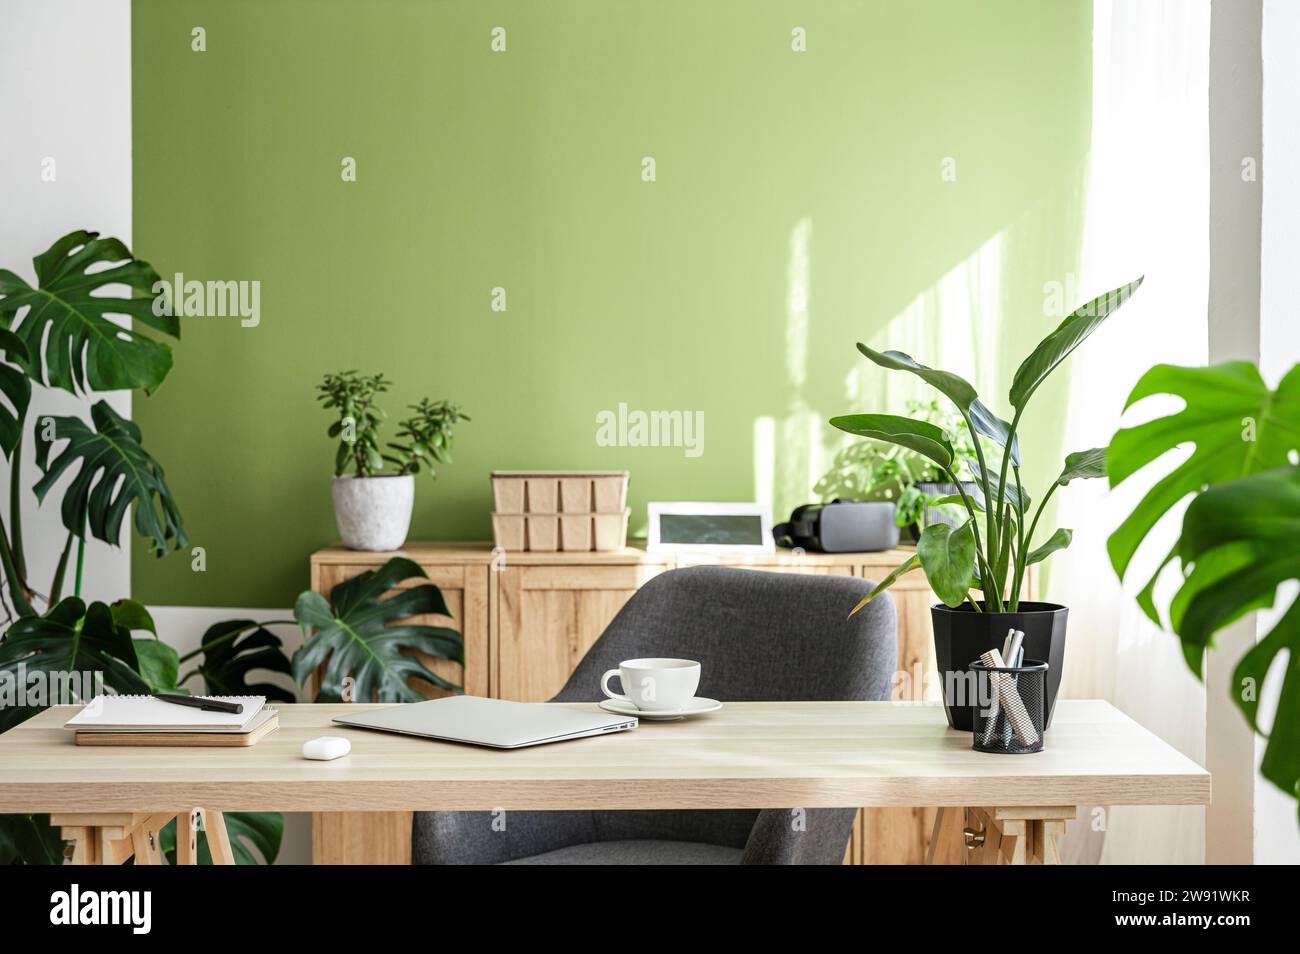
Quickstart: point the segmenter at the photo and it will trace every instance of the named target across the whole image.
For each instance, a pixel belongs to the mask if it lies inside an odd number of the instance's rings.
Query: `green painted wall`
[[[171,376],[153,397],[137,396],[134,412],[180,503],[194,544],[206,548],[207,571],[193,572],[188,553],[157,560],[135,548],[133,596],[155,603],[286,607],[307,583],[307,554],[335,538],[329,492],[332,446],[312,389],[328,369],[382,370],[396,382],[390,412],[424,395],[457,399],[475,419],[461,431],[455,463],[418,487],[413,539],[486,539],[490,534],[488,472],[495,468],[630,468],[634,526],[649,499],[751,499],[771,476],[778,511],[807,498],[810,478],[840,441],[824,418],[903,394],[855,354],[856,339],[897,346],[969,374],[1000,408],[1014,364],[1057,320],[1043,313],[1043,285],[1076,269],[1089,134],[1091,9],[1089,2],[614,2],[610,0],[394,2],[271,0],[219,3],[137,0],[133,9],[134,249],[166,275],[261,282],[261,325],[250,329],[229,318],[187,318]],[[595,415],[619,406],[705,412],[704,454],[689,459],[681,448],[598,447]],[[1029,422],[1030,474],[1044,479],[1058,469],[1059,382]],[[489,50],[494,26],[506,27],[507,52]],[[341,181],[342,157],[356,157],[357,182]],[[507,289],[507,312],[490,310],[493,287]],[[777,461],[763,448],[765,427],[782,443]],[[806,29],[807,52],[791,51],[792,28]],[[193,27],[205,28],[207,52],[191,51]],[[642,182],[642,157],[655,158],[657,181]]]

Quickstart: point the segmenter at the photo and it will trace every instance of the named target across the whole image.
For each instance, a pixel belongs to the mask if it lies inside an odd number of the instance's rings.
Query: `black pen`
[[[197,708],[204,711],[218,712],[236,714],[243,714],[243,704],[228,702],[200,697],[174,694],[154,694],[152,697],[165,702]]]

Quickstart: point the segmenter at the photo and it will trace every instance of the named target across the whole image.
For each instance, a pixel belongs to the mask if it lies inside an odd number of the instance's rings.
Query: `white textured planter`
[[[363,478],[351,476],[334,477],[331,488],[337,527],[344,545],[350,549],[372,551],[387,551],[399,549],[406,540],[413,507],[414,475]]]

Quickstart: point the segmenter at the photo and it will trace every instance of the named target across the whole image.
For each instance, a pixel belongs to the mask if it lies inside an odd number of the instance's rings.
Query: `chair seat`
[[[509,865],[737,865],[741,863],[743,850],[704,843],[654,840],[613,840],[574,845],[505,862]]]

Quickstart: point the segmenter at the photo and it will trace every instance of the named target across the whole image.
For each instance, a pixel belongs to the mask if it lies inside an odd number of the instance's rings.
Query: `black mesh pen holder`
[[[1026,660],[1023,666],[994,668],[978,660],[968,667],[974,675],[977,704],[974,708],[973,747],[975,751],[998,754],[1030,754],[1043,750],[1046,715],[1046,677],[1049,666],[1045,661]]]

